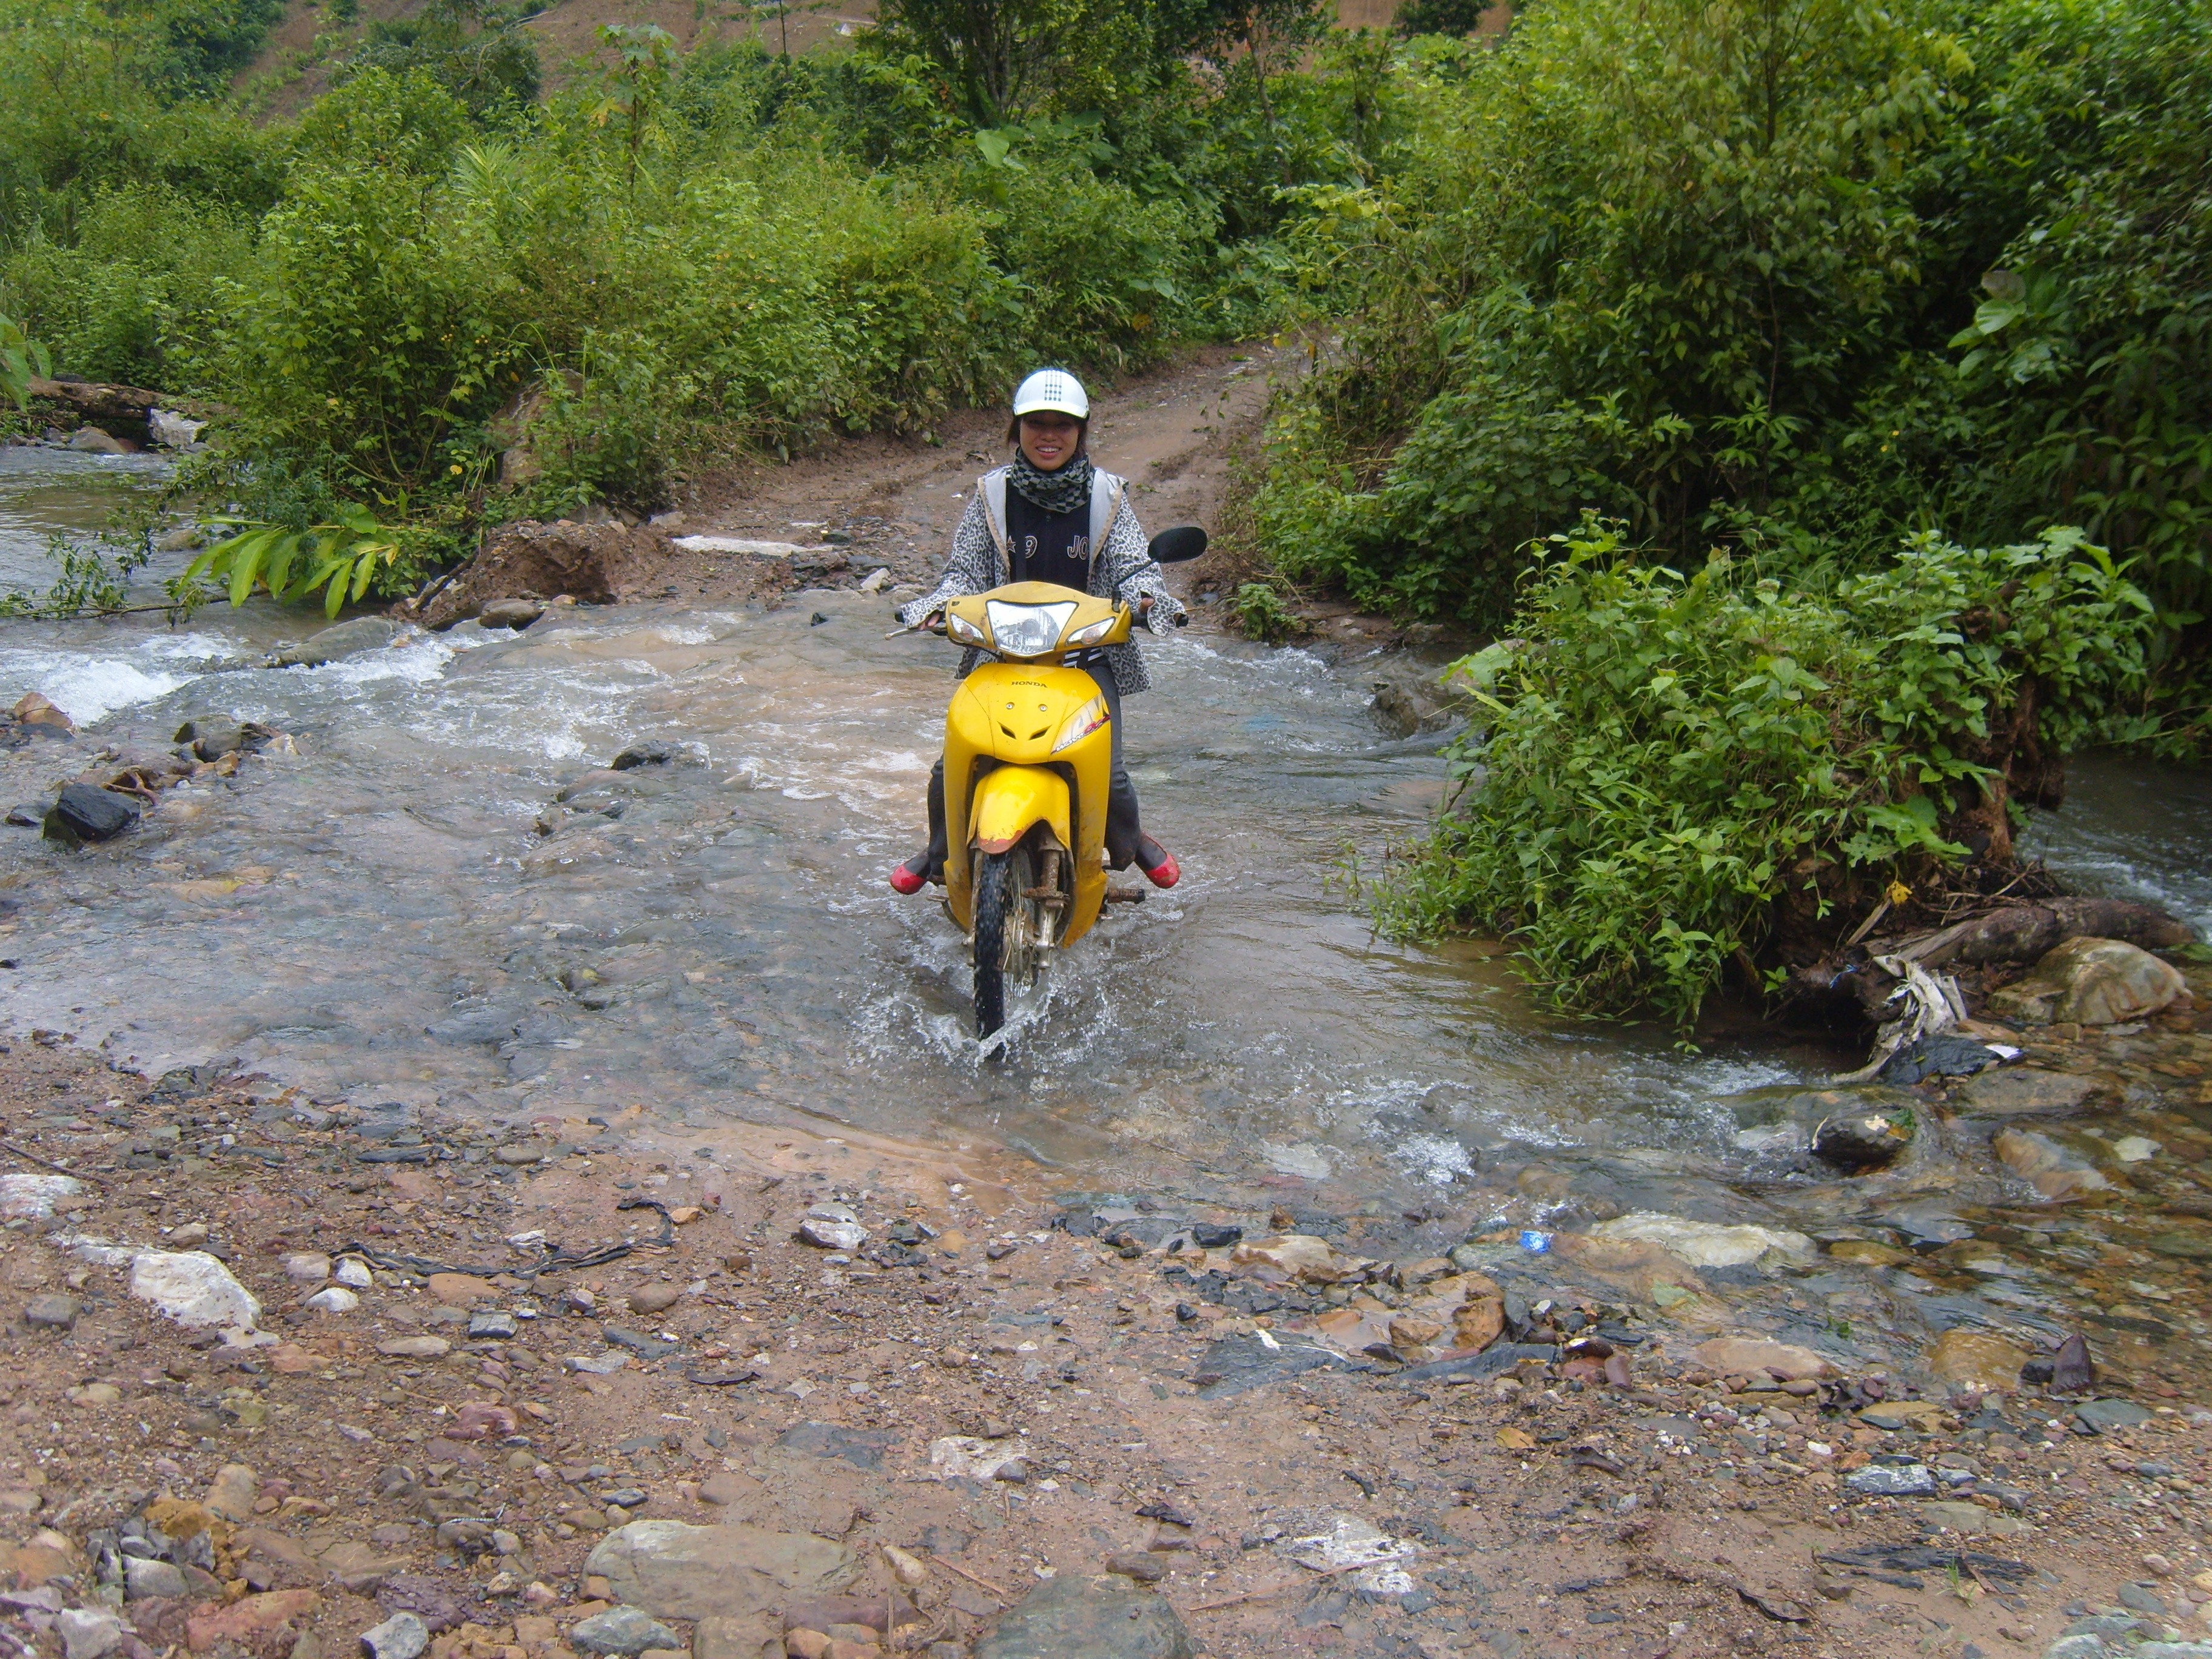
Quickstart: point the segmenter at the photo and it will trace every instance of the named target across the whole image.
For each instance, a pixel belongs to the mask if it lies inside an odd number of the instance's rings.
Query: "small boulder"
[[[1942,1334],[1928,1351],[1927,1364],[1931,1373],[1954,1389],[2013,1394],[2019,1388],[2021,1369],[2029,1356],[2023,1350],[2001,1338],[1984,1333],[1956,1328]]]
[[[362,617],[327,628],[302,641],[273,653],[267,660],[270,667],[319,667],[337,660],[390,646],[404,629],[403,624],[383,617]]]
[[[360,1641],[369,1659],[418,1659],[429,1645],[430,1633],[423,1620],[412,1613],[400,1611],[380,1624],[362,1632]]]
[[[130,441],[118,438],[94,426],[86,425],[71,435],[66,447],[74,452],[112,455],[123,455],[138,453],[140,447]]]
[[[1870,1464],[1845,1474],[1844,1484],[1853,1492],[1863,1496],[1920,1497],[1934,1495],[1936,1485],[1932,1473],[1924,1464]]]
[[[1699,1365],[1723,1376],[1755,1376],[1765,1372],[1780,1381],[1813,1380],[1832,1374],[1832,1367],[1821,1356],[1805,1347],[1759,1339],[1720,1338],[1699,1345],[1693,1352]]]
[[[1194,1659],[1197,1650],[1176,1610],[1164,1599],[1117,1576],[1091,1577],[1064,1573],[1042,1583],[1000,1618],[995,1629],[974,1647],[975,1659]]]
[[[800,1241],[814,1247],[829,1250],[848,1252],[856,1251],[866,1243],[869,1235],[866,1229],[856,1222],[845,1220],[830,1220],[810,1216],[800,1223],[798,1233]]]
[[[2142,1019],[2162,1011],[2186,993],[2186,983],[2178,970],[2138,946],[2112,939],[2076,938],[2058,945],[2041,957],[2027,976],[1990,994],[1986,1006],[1995,1017],[2038,1024],[2066,1023],[2098,1025]]]
[[[1269,1267],[1306,1283],[1333,1284],[1357,1276],[1369,1266],[1367,1260],[1339,1253],[1328,1241],[1316,1236],[1286,1233],[1236,1243],[1231,1256],[1237,1264],[1257,1264]]]
[[[1747,1224],[1726,1225],[1698,1222],[1661,1212],[1638,1212],[1601,1224],[1589,1230],[1592,1237],[1656,1243],[1685,1265],[1702,1268],[1756,1264],[1771,1255],[1803,1260],[1818,1254],[1812,1239],[1801,1232]]]
[[[198,444],[200,432],[209,424],[206,421],[192,419],[171,410],[155,408],[148,411],[148,428],[149,439],[156,446],[172,448],[187,448]]]
[[[171,1562],[125,1556],[123,1561],[126,1599],[130,1601],[161,1600],[181,1597],[188,1594],[188,1587],[180,1569]]]
[[[54,805],[45,817],[43,829],[46,838],[72,848],[113,839],[137,823],[142,808],[133,798],[88,783],[75,782],[63,787]]]
[[[121,1644],[123,1631],[120,1615],[105,1606],[63,1610],[55,1618],[55,1627],[64,1639],[64,1659],[104,1659]]]
[[[683,751],[675,744],[663,739],[653,738],[636,741],[625,747],[610,763],[611,769],[617,771],[631,770],[643,766],[675,763],[684,759]]]
[[[1836,1167],[1855,1174],[1891,1164],[1911,1145],[1915,1121],[1902,1112],[1844,1114],[1825,1119],[1814,1132],[1811,1148],[1816,1157]]]
[[[2100,1085],[2092,1078],[2023,1066],[1984,1072],[1970,1080],[1951,1098],[1950,1106],[1963,1115],[1977,1117],[2057,1116],[2080,1113],[2100,1091]]]
[[[27,692],[11,707],[10,714],[21,725],[40,733],[65,736],[74,732],[74,723],[69,716],[44,696],[35,692]]]
[[[2153,1413],[2134,1402],[2119,1399],[2104,1398],[2091,1401],[2076,1408],[2074,1416],[2085,1426],[2098,1433],[2107,1433],[2118,1429],[2136,1427],[2152,1420]]]
[[[2086,1158],[2072,1152],[2042,1133],[2010,1127],[1999,1130],[1991,1141],[1992,1149],[2004,1164],[2029,1182],[2045,1200],[2062,1200],[2109,1188],[2110,1182]]]
[[[164,1252],[147,1251],[132,1258],[130,1289],[132,1295],[152,1304],[156,1311],[176,1323],[191,1328],[218,1328],[234,1332],[250,1332],[258,1320],[259,1304],[215,1256],[198,1251]]]
[[[629,1659],[651,1649],[678,1649],[684,1644],[674,1631],[637,1607],[619,1606],[582,1620],[568,1632],[570,1645],[585,1652],[605,1656],[623,1656]]]
[[[252,747],[252,735],[244,723],[225,715],[193,718],[183,723],[175,732],[173,741],[188,750],[192,757],[203,762],[215,762],[226,755]]]
[[[594,1547],[586,1562],[586,1572],[606,1577],[617,1599],[662,1618],[746,1617],[798,1597],[828,1595],[844,1589],[860,1573],[861,1559],[848,1547],[823,1538],[746,1525],[696,1526],[671,1520],[644,1520],[623,1525]]]
[[[217,1518],[240,1524],[251,1519],[258,1492],[258,1477],[252,1467],[228,1463],[219,1469],[203,1499],[204,1505]]]
[[[74,1327],[82,1310],[81,1304],[73,1297],[60,1293],[46,1293],[31,1297],[24,1309],[24,1322],[30,1328],[69,1330]]]
[[[520,631],[527,629],[542,617],[548,607],[544,600],[527,598],[509,598],[492,601],[485,605],[475,618],[483,628]]]

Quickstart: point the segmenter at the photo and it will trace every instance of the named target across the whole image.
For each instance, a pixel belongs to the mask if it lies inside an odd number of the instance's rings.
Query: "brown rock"
[[[2008,1127],[1996,1133],[1990,1146],[2002,1163],[2028,1182],[2045,1198],[2058,1201],[2109,1188],[2111,1182],[2086,1159],[2043,1133]]]
[[[207,1602],[193,1608],[187,1620],[187,1645],[195,1653],[205,1652],[225,1642],[261,1651],[289,1630],[294,1622],[313,1614],[320,1605],[320,1597],[315,1590],[299,1589],[247,1595],[227,1607]]]
[[[629,1301],[631,1310],[641,1315],[658,1315],[676,1304],[684,1296],[684,1287],[668,1284],[648,1284],[631,1292]]]
[[[2186,994],[2186,982],[2175,969],[2136,945],[2117,939],[2083,937],[2069,939],[2045,954],[2027,976],[1990,994],[1987,1006],[1996,1016],[2034,1023],[2073,1023],[2098,1025],[2148,1018]]]
[[[1942,1334],[1926,1354],[1929,1369],[1936,1376],[1955,1389],[2013,1393],[2019,1388],[2021,1370],[2028,1356],[2011,1343],[1989,1334],[1956,1328]]]
[[[787,1653],[796,1659],[823,1659],[830,1640],[826,1633],[803,1626],[786,1631],[782,1642]]]
[[[694,1628],[691,1650],[695,1659],[760,1659],[775,1651],[769,1645],[778,1638],[778,1622],[766,1613],[740,1618],[713,1617],[699,1620]]]
[[[441,1303],[454,1305],[470,1305],[482,1301],[495,1299],[499,1292],[488,1280],[470,1274],[453,1273],[430,1274],[426,1285],[432,1296]]]
[[[1425,1347],[1443,1334],[1444,1328],[1436,1321],[1398,1315],[1389,1321],[1389,1329],[1392,1344],[1399,1348],[1410,1350]]]
[[[1749,1376],[1766,1372],[1779,1380],[1814,1379],[1833,1373],[1829,1363],[1807,1348],[1763,1340],[1723,1338],[1704,1342],[1693,1351],[1698,1364],[1714,1373],[1728,1376]]]
[[[324,1362],[316,1355],[295,1344],[285,1343],[270,1351],[266,1358],[270,1368],[279,1375],[295,1376],[307,1374]]]
[[[301,1544],[284,1534],[261,1527],[241,1528],[233,1537],[233,1549],[240,1559],[240,1575],[252,1589],[259,1591],[311,1588],[321,1583],[325,1570]]]
[[[710,1475],[700,1483],[698,1490],[701,1499],[708,1503],[722,1506],[734,1505],[759,1492],[758,1484],[732,1472],[720,1471]]]
[[[1262,1264],[1306,1282],[1325,1284],[1340,1282],[1366,1268],[1366,1259],[1341,1255],[1324,1239],[1310,1235],[1284,1234],[1237,1243],[1233,1249],[1233,1260],[1238,1264]]]
[[[246,1522],[253,1516],[255,1501],[259,1492],[259,1478],[251,1467],[228,1463],[218,1470],[203,1501],[206,1510],[217,1518],[235,1523]]]
[[[18,1588],[33,1588],[58,1577],[76,1575],[81,1570],[70,1550],[43,1540],[58,1538],[58,1534],[43,1533],[29,1542],[15,1546],[0,1545],[0,1571],[13,1571]]]
[[[501,1404],[481,1401],[465,1402],[459,1410],[454,1421],[443,1431],[445,1438],[465,1441],[505,1437],[517,1433],[520,1420],[516,1411]]]
[[[35,692],[27,692],[9,711],[15,720],[26,725],[42,726],[64,732],[74,731],[73,722],[66,714],[41,695]]]
[[[1115,1553],[1108,1557],[1104,1564],[1108,1572],[1122,1576],[1144,1583],[1158,1583],[1168,1576],[1168,1565],[1158,1555],[1147,1551],[1131,1551]]]
[[[1463,1302],[1453,1313],[1455,1344],[1462,1348],[1476,1350],[1486,1349],[1500,1336],[1505,1326],[1503,1295],[1493,1290],[1492,1293],[1478,1296]]]

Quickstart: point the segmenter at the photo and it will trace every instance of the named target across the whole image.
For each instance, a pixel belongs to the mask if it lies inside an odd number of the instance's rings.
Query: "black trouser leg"
[[[926,855],[925,878],[931,883],[943,884],[944,867],[948,851],[947,817],[945,792],[945,759],[941,753],[932,770],[927,793],[929,837]]]
[[[1109,668],[1102,661],[1086,661],[1080,664],[1099,686],[1111,720],[1110,773],[1105,834],[1106,850],[1111,867],[1125,869],[1135,860],[1141,832],[1138,797],[1124,763],[1121,692]]]

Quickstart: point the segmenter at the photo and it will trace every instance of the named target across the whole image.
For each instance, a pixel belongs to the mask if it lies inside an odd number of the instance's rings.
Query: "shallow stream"
[[[233,1059],[325,1101],[400,1102],[510,1119],[629,1107],[703,1128],[731,1116],[1016,1149],[1078,1185],[1346,1213],[1447,1234],[1641,1210],[1832,1231],[1866,1225],[1873,1192],[1763,1164],[1757,1130],[1771,1105],[1853,1059],[1763,1036],[1687,1053],[1660,1030],[1562,1024],[1540,1017],[1506,966],[1471,947],[1408,948],[1375,939],[1351,886],[1434,809],[1445,770],[1434,738],[1394,742],[1377,732],[1358,667],[1191,632],[1151,647],[1157,689],[1132,702],[1129,750],[1150,828],[1182,858],[1182,885],[1111,911],[1026,1003],[1008,1056],[985,1060],[969,1035],[963,940],[933,900],[893,896],[882,872],[914,847],[953,659],[941,641],[885,639],[882,597],[825,590],[768,611],[578,607],[512,635],[471,624],[315,670],[257,666],[269,646],[311,632],[319,618],[258,604],[190,623],[0,623],[0,702],[38,690],[89,730],[0,757],[10,802],[46,799],[100,746],[161,755],[182,720],[218,713],[292,732],[300,753],[250,758],[234,778],[177,787],[137,833],[71,854],[19,828],[0,841],[0,882],[20,904],[0,980],[0,1021],[16,1033],[64,1032],[145,1071]],[[2212,787],[2203,778],[2093,761],[2039,844],[2086,883],[2148,896],[2212,927]],[[32,582],[45,531],[88,528],[115,489],[148,478],[0,454],[0,571]],[[678,743],[685,763],[629,772],[598,815],[544,836],[537,824],[564,784],[635,739]],[[2005,1196],[1983,1152],[1883,1200],[1996,1204]]]

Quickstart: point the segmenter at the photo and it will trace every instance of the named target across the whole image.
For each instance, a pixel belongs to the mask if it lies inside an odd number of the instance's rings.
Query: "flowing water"
[[[35,744],[3,758],[10,799],[33,802],[104,745],[159,755],[183,719],[218,713],[292,732],[297,748],[170,791],[137,833],[71,854],[21,828],[0,842],[0,879],[20,905],[0,973],[0,1018],[16,1031],[64,1031],[145,1071],[231,1059],[325,1099],[431,1104],[505,1119],[631,1106],[702,1128],[731,1117],[1011,1147],[1091,1187],[1246,1194],[1516,1225],[1627,1209],[1811,1222],[1853,1213],[1836,1183],[1776,1176],[1759,1162],[1761,1105],[1851,1060],[1762,1036],[1689,1053],[1656,1030],[1563,1024],[1540,1017],[1505,964],[1470,946],[1409,948],[1375,939],[1351,888],[1390,844],[1416,836],[1443,787],[1437,740],[1389,741],[1370,720],[1364,681],[1308,654],[1189,634],[1150,647],[1158,686],[1130,704],[1129,752],[1151,829],[1182,858],[1182,885],[1110,912],[1025,1000],[1007,1054],[987,1059],[970,1036],[963,939],[933,900],[893,896],[882,872],[918,843],[922,790],[950,687],[951,652],[926,637],[887,641],[881,597],[820,591],[771,609],[574,608],[517,635],[462,627],[313,671],[258,666],[270,644],[308,632],[315,620],[262,605],[210,610],[173,630],[158,619],[0,625],[0,699],[39,690],[91,729],[72,745]],[[2097,762],[2039,843],[2060,867],[2212,923],[2205,781]],[[0,473],[0,559],[33,563],[42,529],[84,527],[113,473]],[[679,744],[684,763],[643,768],[574,805],[612,806],[544,836],[538,822],[566,782],[647,737]]]

